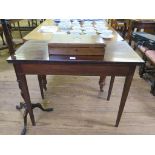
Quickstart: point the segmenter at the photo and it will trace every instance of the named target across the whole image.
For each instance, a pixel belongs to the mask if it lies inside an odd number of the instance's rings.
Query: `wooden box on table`
[[[58,35],[53,35],[52,39],[48,44],[48,48],[49,56],[63,56],[65,57],[70,56],[71,59],[82,58],[91,58],[102,59],[104,58],[105,50],[105,44],[102,38],[96,35],[63,35],[65,34],[61,35],[60,34]]]

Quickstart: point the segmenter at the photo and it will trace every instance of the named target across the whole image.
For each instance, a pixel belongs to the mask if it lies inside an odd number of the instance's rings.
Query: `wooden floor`
[[[38,85],[37,76],[28,76],[28,83],[31,95],[32,103],[40,102],[46,107],[53,107],[54,111],[49,113],[40,111],[39,109],[34,109],[35,118],[37,123],[36,127],[31,125],[30,119],[28,119],[28,134],[72,134],[155,134],[155,97],[149,93],[150,89],[149,84],[138,76],[138,72],[136,72],[134,77],[128,98],[120,124],[118,128],[114,127],[121,95],[124,79],[120,77],[115,80],[114,86],[110,102],[106,101],[107,89],[109,82],[109,77],[107,78],[106,83],[105,90],[102,96],[99,96],[98,77],[94,77],[66,76],[48,76],[48,90],[46,94],[46,99],[42,101]],[[16,110],[15,106],[21,101],[23,101],[20,95],[14,72],[13,66],[6,63],[5,59],[9,56],[5,53],[0,55],[0,134],[19,134],[23,126],[23,122],[22,117],[23,111],[20,112]]]

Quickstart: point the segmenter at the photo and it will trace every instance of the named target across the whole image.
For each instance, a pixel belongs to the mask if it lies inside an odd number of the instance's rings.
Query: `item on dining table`
[[[41,26],[41,27],[38,31],[42,33],[52,33],[57,31],[58,30],[57,26]]]

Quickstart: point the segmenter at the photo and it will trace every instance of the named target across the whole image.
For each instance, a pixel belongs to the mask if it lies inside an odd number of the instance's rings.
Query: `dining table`
[[[116,120],[115,127],[118,127],[120,122],[123,111],[131,85],[135,70],[137,65],[143,64],[144,62],[141,58],[129,45],[114,29],[107,25],[110,30],[112,30],[113,37],[109,39],[100,37],[100,35],[96,35],[96,40],[92,42],[88,41],[87,39],[81,43],[80,39],[84,37],[89,38],[94,37],[90,35],[91,36],[80,35],[80,36],[68,34],[58,34],[51,32],[40,32],[41,26],[50,26],[55,25],[54,20],[48,19],[50,20],[46,20],[34,30],[24,37],[25,43],[16,51],[14,55],[10,56],[7,60],[7,62],[13,64],[17,79],[18,83],[24,103],[16,108],[20,109],[24,107],[24,127],[21,134],[26,134],[27,128],[27,115],[29,114],[32,125],[35,126],[36,124],[33,108],[37,107],[47,112],[55,110],[52,108],[45,109],[40,103],[32,103],[31,100],[27,82],[26,75],[62,75],[91,76],[95,76],[104,77],[109,76],[113,77],[120,76],[125,78],[124,85],[122,92],[121,98]],[[71,45],[78,45],[79,49],[85,44],[96,47],[93,45],[102,46],[104,53],[97,55],[91,54],[87,54],[79,55],[74,53],[74,55],[70,54],[63,53],[63,49]],[[59,54],[55,53],[50,54],[49,50],[53,44],[59,47],[63,45],[62,51]],[[88,53],[91,48],[87,48],[86,52]],[[70,37],[76,39],[64,39]],[[77,46],[76,51],[77,53]]]

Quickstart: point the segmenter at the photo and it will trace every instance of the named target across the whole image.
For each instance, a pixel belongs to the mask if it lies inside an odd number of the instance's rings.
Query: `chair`
[[[6,40],[9,50],[10,55],[13,55],[15,51],[14,42],[13,44],[11,33],[9,30],[8,26],[5,19],[1,19],[2,26]],[[44,98],[43,90],[44,90],[48,89],[46,87],[47,82],[46,77],[45,75],[38,75],[38,79],[41,93],[42,98]]]
[[[124,39],[126,38],[126,34],[128,27],[128,20],[124,19],[112,19],[111,21],[111,25],[115,30],[119,32]]]
[[[143,45],[139,45],[141,46],[138,46],[138,48],[142,55],[144,61],[145,61],[144,65],[140,66],[139,71],[139,73],[140,77],[148,80],[151,82],[151,89],[150,93],[152,93],[155,97],[155,50],[150,50],[146,47],[143,46]]]
[[[5,43],[3,35],[3,28],[1,24],[0,25],[0,35],[2,39],[3,45],[5,45]]]
[[[20,26],[20,23],[21,19],[10,19],[9,18],[8,23],[10,27],[10,32],[12,28],[12,23],[14,26],[15,27],[16,22],[17,24],[17,29],[19,33],[21,40],[22,38],[22,34]]]

